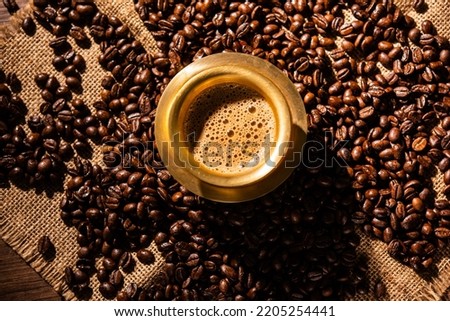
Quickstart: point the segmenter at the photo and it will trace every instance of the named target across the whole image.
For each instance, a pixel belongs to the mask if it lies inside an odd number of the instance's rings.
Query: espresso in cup
[[[187,136],[189,147],[194,156],[195,161],[209,169],[225,175],[242,173],[260,165],[269,156],[270,142],[275,137],[276,129],[275,116],[271,106],[262,95],[252,88],[236,83],[224,83],[206,89],[199,94],[193,101],[188,110],[184,129]]]

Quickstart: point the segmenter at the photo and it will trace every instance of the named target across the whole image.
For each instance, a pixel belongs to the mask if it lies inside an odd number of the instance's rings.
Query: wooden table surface
[[[45,281],[18,255],[3,241],[0,238],[0,300],[61,300],[61,298],[46,281]],[[4,23],[8,23],[10,16],[2,2],[0,5],[0,24]],[[19,7],[23,7],[27,0],[16,0]]]

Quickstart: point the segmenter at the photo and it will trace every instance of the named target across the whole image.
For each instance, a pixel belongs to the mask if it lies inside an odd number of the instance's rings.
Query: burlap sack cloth
[[[63,191],[46,192],[33,189],[25,191],[13,186],[8,189],[0,189],[0,236],[66,300],[76,299],[63,280],[63,271],[66,266],[74,266],[78,247],[74,230],[66,226],[59,217],[59,202]],[[379,279],[386,285],[387,294],[384,298],[390,300],[449,300],[450,282],[450,249],[441,250],[436,258],[437,266],[436,276],[425,278],[419,276],[409,268],[398,263],[388,255],[384,243],[362,236],[362,242],[358,249],[369,257],[369,272],[370,290]],[[41,101],[39,90],[32,79],[37,72],[45,72],[58,76],[51,64],[53,54],[48,45],[53,36],[39,25],[36,34],[32,37],[26,36],[19,26],[24,17],[32,12],[31,5],[27,5],[12,18],[9,24],[0,27],[0,66],[7,71],[15,71],[24,89],[20,95],[29,109],[29,115],[37,113]],[[136,39],[140,40],[148,52],[156,51],[155,42],[137,15],[131,0],[97,0],[96,3],[100,10],[109,15],[115,15],[128,25]],[[99,47],[94,45],[88,49],[77,49],[87,61],[86,71],[83,75],[83,93],[81,97],[90,105],[99,98],[101,80],[106,73],[97,62]],[[427,0],[428,11],[419,15],[412,8],[412,0],[399,0],[394,2],[419,23],[425,19],[430,19],[438,29],[439,34],[450,38],[450,21],[446,16],[447,0]],[[143,287],[151,282],[152,278],[162,266],[164,260],[158,255],[155,264],[147,266],[138,263],[134,272],[126,276],[126,282],[135,282]],[[37,240],[43,235],[49,235],[56,248],[57,253],[54,261],[46,262],[37,252]],[[93,300],[102,300],[96,278],[92,278]],[[350,299],[365,300],[374,300],[373,291],[369,291],[368,295],[360,295]],[[436,191],[443,190],[442,179],[436,179]],[[98,161],[99,153],[94,152],[94,161]]]

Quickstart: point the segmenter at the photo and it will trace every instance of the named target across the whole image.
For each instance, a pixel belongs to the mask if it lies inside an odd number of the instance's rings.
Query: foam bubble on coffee
[[[242,173],[263,162],[270,141],[275,138],[276,126],[274,113],[270,105],[261,94],[251,88],[235,83],[226,83],[205,89],[193,101],[188,110],[185,125],[185,132],[188,136],[189,147],[193,153],[195,160],[211,169],[223,174]]]

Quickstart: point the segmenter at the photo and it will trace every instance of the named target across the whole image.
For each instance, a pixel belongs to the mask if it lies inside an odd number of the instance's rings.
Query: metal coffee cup
[[[270,192],[286,180],[301,160],[301,149],[306,140],[307,120],[304,105],[295,87],[287,76],[269,62],[254,56],[238,53],[219,53],[197,60],[183,69],[171,80],[160,99],[155,119],[155,139],[161,159],[174,178],[192,192],[205,198],[221,202],[239,202],[254,199]],[[192,109],[205,91],[226,84],[231,84],[245,88],[260,95],[270,107],[273,137],[265,138],[252,162],[245,163],[242,170],[233,171],[233,167],[223,171],[218,170],[209,164],[204,153],[203,158],[199,158],[198,151],[206,146],[192,147],[192,132],[187,132],[186,124],[193,121]],[[232,126],[247,126],[245,122],[238,122]],[[221,101],[213,101],[210,103],[220,105]],[[221,135],[228,135],[225,131]],[[221,150],[230,150],[225,147]],[[227,142],[233,141],[221,139]]]

